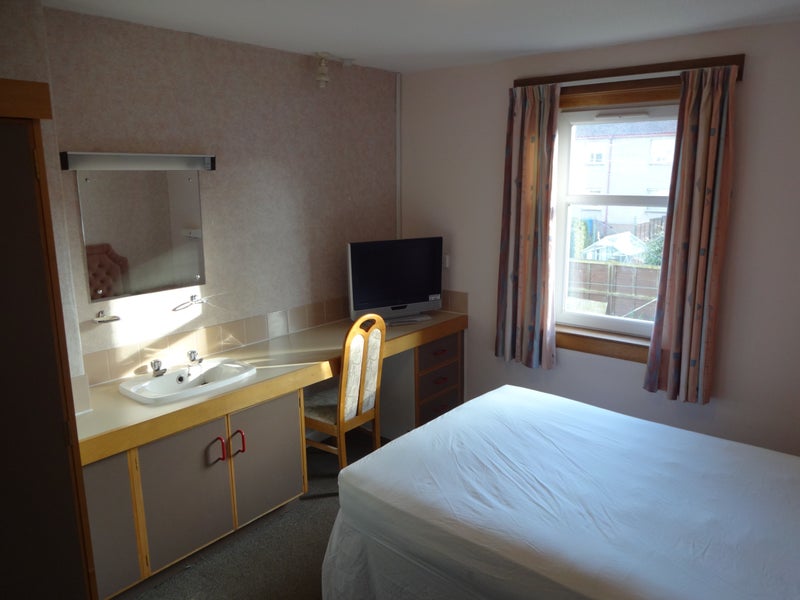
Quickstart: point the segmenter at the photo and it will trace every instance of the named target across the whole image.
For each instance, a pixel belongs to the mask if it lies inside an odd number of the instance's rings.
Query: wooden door
[[[4,232],[0,236],[2,296],[2,331],[6,349],[3,356],[8,375],[4,384],[4,420],[8,425],[1,440],[5,456],[9,457],[4,470],[4,538],[8,545],[4,557],[4,575],[0,588],[2,597],[96,597],[90,572],[91,557],[69,371],[39,124],[37,118],[49,118],[49,97],[46,84],[33,84],[40,102],[31,103],[28,83],[0,79],[0,115],[25,115],[33,118],[0,118],[0,176]],[[45,114],[29,112],[40,105]],[[24,94],[14,93],[22,87]]]

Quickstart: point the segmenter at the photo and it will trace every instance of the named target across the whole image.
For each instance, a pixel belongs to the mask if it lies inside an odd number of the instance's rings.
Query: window
[[[677,123],[677,106],[671,105],[611,113],[600,111],[562,112],[559,118],[556,200],[556,323],[649,337],[652,328],[660,271],[667,203]]]
[[[606,154],[608,147],[604,140],[597,141],[592,139],[582,146],[586,149],[588,158],[586,162],[590,165],[604,165],[606,161]]]
[[[666,164],[671,165],[673,161],[674,146],[675,139],[674,132],[672,136],[660,136],[651,138],[650,143],[650,164]]]

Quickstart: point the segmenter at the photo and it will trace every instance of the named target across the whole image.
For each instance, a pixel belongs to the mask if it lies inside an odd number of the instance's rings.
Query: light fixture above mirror
[[[120,171],[124,170],[145,171],[188,170],[216,170],[216,157],[211,155],[161,154],[135,153],[104,153],[82,152],[60,152],[61,170],[109,170]]]
[[[61,152],[62,169],[76,171],[85,252],[89,299],[93,302],[114,298],[196,285],[205,283],[203,240],[200,207],[199,171],[215,170],[215,156],[202,155]]]

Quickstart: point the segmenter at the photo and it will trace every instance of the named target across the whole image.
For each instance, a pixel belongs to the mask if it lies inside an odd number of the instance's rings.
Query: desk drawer
[[[454,334],[428,343],[418,348],[418,371],[422,373],[459,357],[459,334]]]
[[[419,407],[419,426],[447,412],[461,403],[459,390],[457,388],[447,392],[442,395],[422,403]]]
[[[454,362],[419,377],[419,387],[418,391],[420,403],[425,401],[426,399],[439,393],[450,387],[459,388],[459,372],[460,362]]]

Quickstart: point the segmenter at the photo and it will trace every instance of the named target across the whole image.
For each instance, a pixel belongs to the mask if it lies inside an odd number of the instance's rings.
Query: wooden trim
[[[54,240],[41,125],[39,120],[53,118],[48,83],[6,79],[0,78],[0,118],[24,119],[30,122],[29,132],[36,175],[36,190],[42,248],[45,261],[40,271],[35,276],[45,280],[50,299],[49,308],[50,327],[57,365],[60,393],[53,400],[54,410],[60,409],[66,436],[65,456],[54,457],[54,460],[64,458],[68,461],[79,538],[78,543],[82,551],[84,586],[91,600],[98,598],[90,532],[79,446],[71,381]]]
[[[458,333],[459,374],[459,401],[463,404],[465,395],[465,367],[464,344],[464,332],[463,330]]]
[[[42,252],[45,259],[41,276],[45,279],[49,297],[49,317],[58,374],[60,391],[58,400],[67,441],[66,458],[70,466],[72,490],[75,501],[75,516],[80,537],[79,542],[83,555],[85,582],[91,599],[97,598],[98,594],[94,572],[94,562],[80,453],[80,448],[74,404],[60,288],[45,157],[41,124],[37,116],[24,117],[29,124],[29,136],[36,174],[37,211],[41,236]],[[10,80],[0,80],[0,98],[7,91],[13,95],[17,89],[29,90],[28,82]],[[12,103],[0,99],[0,115],[6,119],[5,112],[13,108]],[[49,111],[49,88],[46,83],[32,86],[41,90],[43,84]]]
[[[586,109],[616,105],[648,104],[677,102],[680,100],[681,84],[680,77],[661,77],[657,78],[641,79],[566,87],[561,90],[559,106],[562,110]]]
[[[269,379],[250,384],[222,395],[155,418],[83,439],[80,443],[80,458],[84,466],[110,456],[145,444],[155,440],[254,405],[292,393],[310,385],[338,375],[341,369],[340,345],[333,355],[308,364],[300,369]],[[468,323],[468,315],[452,313],[443,321],[428,325],[394,336],[388,332],[384,350],[384,358],[422,345],[429,342],[465,330]]]
[[[416,348],[434,340],[462,331],[468,327],[468,316],[465,314],[458,314],[453,318],[443,322],[420,329],[399,337],[387,339],[384,354],[384,358],[394,355],[413,348]]]
[[[251,406],[292,393],[302,388],[338,374],[341,365],[338,358],[311,364],[302,369],[243,387],[220,396],[156,418],[82,440],[80,444],[80,453],[83,466],[129,449],[141,446],[152,441],[190,428]]]
[[[304,494],[308,493],[308,471],[306,447],[306,436],[304,410],[304,391],[301,387],[297,392],[299,407],[299,421],[301,440],[301,458],[303,485],[302,490]]]
[[[649,350],[649,340],[635,337],[609,333],[593,330],[578,328],[558,326],[556,333],[556,347],[646,364]]]
[[[737,82],[743,80],[745,54],[730,55],[702,58],[616,68],[596,70],[518,79],[514,81],[514,87],[521,87],[553,83],[564,83],[648,74],[664,73],[717,66],[734,65],[738,66]]]
[[[0,115],[12,118],[41,119],[52,119],[52,112],[49,88],[49,84],[42,82],[26,81],[0,78]]]
[[[420,404],[419,400],[420,396],[420,378],[419,374],[420,370],[419,366],[420,362],[419,355],[419,345],[413,349],[413,367],[414,389],[414,427],[420,427]]]
[[[140,574],[141,580],[149,577],[152,573],[150,566],[149,555],[149,546],[147,532],[140,472],[138,456],[138,448],[134,448],[127,451],[130,484],[133,509],[134,522],[136,534],[138,554]]]
[[[235,463],[232,448],[232,440],[233,432],[231,424],[231,413],[225,415],[224,419],[225,423],[225,439],[223,443],[227,448],[229,484],[233,524],[234,530],[240,527],[237,502],[236,487]]]

